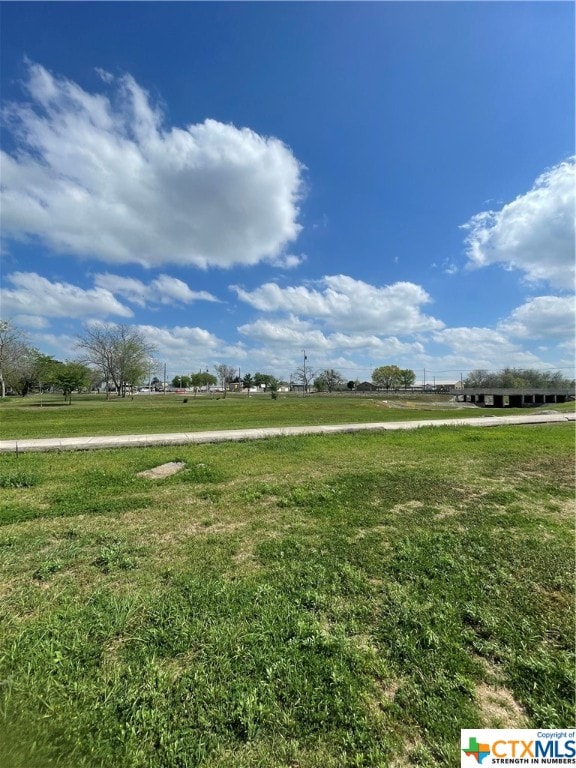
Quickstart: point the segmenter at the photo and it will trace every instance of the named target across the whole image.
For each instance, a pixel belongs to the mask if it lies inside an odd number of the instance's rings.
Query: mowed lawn
[[[99,767],[146,768],[345,768],[349,766],[453,766],[459,764],[460,727],[570,727],[574,720],[574,425],[490,428],[431,427],[411,432],[360,433],[180,447],[0,456],[0,623],[0,763],[3,768]],[[169,461],[185,462],[183,471],[161,480],[141,478],[137,473]]]
[[[357,395],[316,395],[310,396],[282,395],[276,400],[265,394],[248,397],[244,395],[212,396],[143,394],[123,399],[114,397],[107,401],[103,395],[76,395],[68,406],[61,396],[49,395],[20,398],[10,397],[0,401],[0,439],[63,437],[158,433],[320,424],[358,423],[425,418],[457,418],[531,412],[526,409],[455,408],[448,396],[436,395],[419,400],[380,393],[377,397]],[[574,402],[552,408],[574,410]]]

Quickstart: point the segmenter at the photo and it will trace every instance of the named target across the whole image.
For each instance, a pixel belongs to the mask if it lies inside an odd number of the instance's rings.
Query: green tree
[[[400,369],[399,374],[398,380],[400,385],[407,389],[413,385],[416,379],[416,375],[414,371],[410,369]]]
[[[251,374],[247,373],[243,378],[243,387],[246,389],[250,390],[255,384],[254,380]]]
[[[190,376],[185,378],[189,378],[189,384],[194,390],[194,397],[196,397],[198,391],[202,385],[202,378],[203,374],[200,372],[196,373],[192,373]]]
[[[73,361],[68,361],[64,363],[58,363],[53,366],[51,374],[51,383],[54,388],[62,391],[65,399],[71,404],[73,392],[89,387],[91,382],[91,371],[87,366],[79,362]]]
[[[314,387],[319,390],[331,392],[345,388],[344,387],[344,379],[340,373],[333,369],[325,369],[318,374],[314,381]]]
[[[396,389],[400,382],[400,370],[398,366],[394,365],[385,365],[375,369],[372,374],[372,380],[375,385],[380,388],[391,389]]]
[[[277,399],[278,395],[279,381],[273,376],[269,376],[266,389],[270,391],[272,399]]]
[[[260,372],[256,372],[254,376],[254,386],[259,387],[263,387],[265,391],[277,391],[279,384],[278,380],[273,376],[269,374],[265,374]]]
[[[57,375],[60,368],[65,364],[55,359],[51,356],[45,355],[41,353],[37,353],[35,364],[36,376],[37,378],[36,385],[43,390],[47,388],[57,388],[56,383]]]
[[[195,385],[192,384],[192,376],[184,376],[180,375],[176,376],[172,379],[172,386],[178,389],[187,389]]]
[[[197,373],[191,374],[190,379],[190,384],[194,389],[196,397],[197,391],[205,386],[207,392],[209,386],[217,383],[217,378],[213,375],[207,372],[201,371]]]
[[[177,375],[172,380],[172,386],[178,389],[183,388],[188,388],[192,386],[196,386],[192,383],[192,377],[185,375]]]
[[[205,387],[207,392],[210,387],[217,385],[217,377],[207,371],[200,374],[201,386]]]

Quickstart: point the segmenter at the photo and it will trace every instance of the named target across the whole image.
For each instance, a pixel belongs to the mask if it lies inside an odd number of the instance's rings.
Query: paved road
[[[6,440],[0,441],[0,453],[9,453],[39,451],[85,450],[122,447],[139,447],[157,445],[178,445],[196,443],[209,443],[261,439],[279,436],[317,434],[347,433],[361,431],[404,430],[448,425],[453,426],[468,426],[491,427],[502,425],[513,425],[574,422],[576,418],[574,413],[550,413],[541,415],[493,417],[489,416],[457,419],[427,420],[312,426],[274,427],[270,428],[223,430],[199,432],[133,435]]]

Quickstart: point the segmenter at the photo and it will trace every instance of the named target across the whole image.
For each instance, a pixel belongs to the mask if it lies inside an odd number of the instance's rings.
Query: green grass
[[[329,768],[457,765],[460,727],[566,727],[574,721],[574,439],[571,425],[483,430],[444,427],[419,431],[277,438],[258,442],[70,453],[6,455],[0,457],[2,505],[0,515],[0,751],[2,768],[87,768],[117,765],[126,768],[296,768]],[[139,479],[137,472],[176,459],[185,462],[184,471],[163,480]]]
[[[360,396],[281,396],[276,401],[265,395],[253,396],[202,397],[167,395],[140,395],[133,398],[105,400],[104,396],[93,395],[77,396],[69,407],[61,397],[44,395],[41,403],[38,396],[23,398],[6,398],[0,401],[1,434],[3,439],[90,436],[173,432],[300,425],[409,420],[425,418],[455,418],[509,414],[530,413],[529,409],[456,408],[446,400],[444,407],[426,399],[419,401],[403,397],[381,396],[377,398]],[[574,402],[560,406],[547,406],[556,410],[574,410]]]

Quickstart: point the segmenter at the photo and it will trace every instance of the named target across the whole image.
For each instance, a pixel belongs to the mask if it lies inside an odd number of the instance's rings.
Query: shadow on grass
[[[52,402],[46,403],[27,403],[26,406],[28,408],[54,408],[69,407],[73,403],[65,402],[60,402],[56,403]]]

